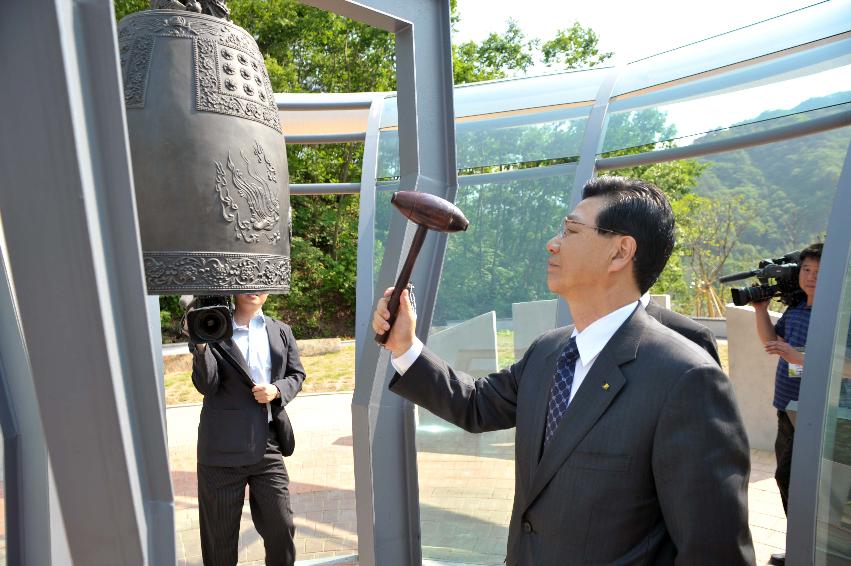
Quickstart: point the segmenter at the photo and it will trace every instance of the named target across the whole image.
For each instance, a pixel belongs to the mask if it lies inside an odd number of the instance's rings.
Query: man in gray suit
[[[560,234],[548,241],[547,286],[567,301],[576,324],[545,333],[535,340],[521,359],[504,370],[477,380],[457,372],[428,350],[415,337],[415,316],[404,292],[400,311],[387,342],[397,374],[390,383],[391,390],[466,430],[480,432],[516,427],[515,492],[505,560],[509,566],[567,566],[583,564],[725,566],[753,565],[754,554],[747,520],[748,444],[729,381],[712,358],[692,342],[657,322],[639,305],[639,298],[661,273],[673,248],[674,220],[670,206],[659,189],[645,182],[604,176],[585,184],[582,201],[565,220]],[[386,298],[380,300],[372,321],[376,333],[389,331]]]

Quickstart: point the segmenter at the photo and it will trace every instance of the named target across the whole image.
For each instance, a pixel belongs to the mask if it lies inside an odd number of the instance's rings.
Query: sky
[[[489,33],[504,31],[508,18],[513,18],[529,38],[536,37],[546,40],[552,38],[557,30],[570,27],[575,21],[594,30],[599,35],[601,51],[613,51],[616,56],[632,60],[657,53],[813,4],[817,0],[713,0],[709,3],[684,0],[475,0],[457,0],[461,18],[455,42],[484,39]]]
[[[598,33],[600,52],[614,51],[614,62],[627,62],[665,51],[814,4],[817,0],[713,0],[709,2],[692,2],[685,0],[585,0],[457,0],[461,20],[452,42],[459,43],[469,40],[482,41],[489,33],[505,31],[507,19],[513,18],[528,38],[551,39],[559,29],[569,28],[576,21]],[[808,98],[849,89],[851,81],[846,67],[841,69],[701,100],[682,103],[664,108],[680,134],[704,132],[750,118],[767,109],[790,108]],[[541,74],[551,71],[538,65],[529,74]],[[831,0],[835,2],[847,2],[851,0]],[[768,99],[772,108],[765,107]]]

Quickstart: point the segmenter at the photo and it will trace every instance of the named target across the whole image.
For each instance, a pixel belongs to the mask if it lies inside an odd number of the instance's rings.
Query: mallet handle
[[[388,309],[390,312],[390,317],[388,320],[390,327],[384,334],[376,334],[375,340],[378,344],[383,345],[387,342],[391,330],[397,316],[400,303],[401,293],[408,286],[415,261],[420,251],[428,231],[427,227],[419,225],[415,234],[412,240],[406,260],[397,278],[394,289],[390,297],[388,304]]]

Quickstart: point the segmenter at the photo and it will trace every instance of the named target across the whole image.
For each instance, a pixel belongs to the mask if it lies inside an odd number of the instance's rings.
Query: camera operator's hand
[[[767,313],[770,302],[771,301],[761,301],[757,302],[753,302],[752,304],[756,312],[763,312]]]
[[[778,355],[790,364],[803,365],[804,355],[791,346],[781,337],[777,337],[777,339],[766,342],[765,347],[765,351],[769,354]]]
[[[271,402],[281,394],[275,385],[267,384],[257,384],[252,389],[252,394],[257,402],[263,404]]]

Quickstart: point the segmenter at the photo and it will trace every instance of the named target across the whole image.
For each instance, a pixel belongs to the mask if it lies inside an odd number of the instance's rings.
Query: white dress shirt
[[[266,329],[266,322],[262,310],[258,310],[244,327],[240,325],[233,318],[233,339],[248,364],[250,378],[256,384],[271,384],[271,359],[269,339]],[[272,418],[270,404],[267,403],[267,420],[271,422]]]
[[[574,377],[569,402],[572,401],[599,354],[616,332],[636,309],[640,301],[634,301],[609,313],[592,323],[581,332],[577,332],[575,327],[571,335],[576,337],[577,348],[579,352],[579,358],[574,369]],[[414,342],[409,350],[397,358],[391,357],[391,363],[396,371],[402,376],[422,353],[423,343],[415,337]]]

